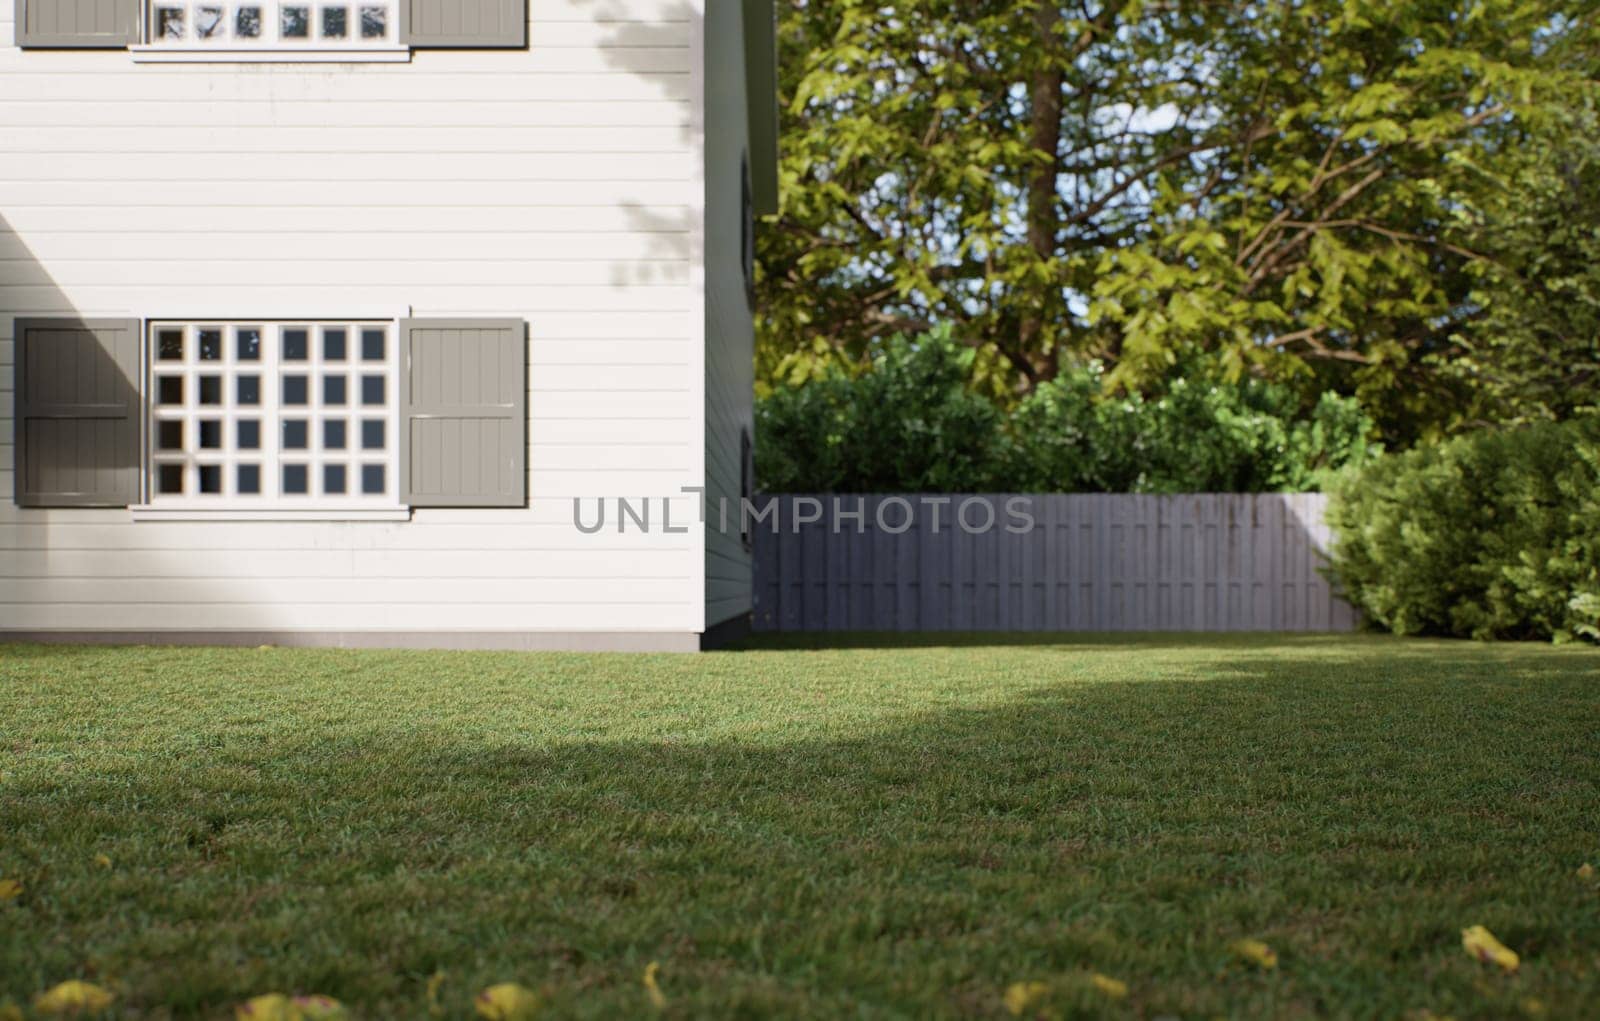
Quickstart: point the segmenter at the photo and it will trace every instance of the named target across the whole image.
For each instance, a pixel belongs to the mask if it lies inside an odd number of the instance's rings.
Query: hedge
[[[1347,597],[1374,623],[1397,633],[1487,638],[1600,639],[1600,420],[1590,419],[1470,433],[1439,445],[1384,456],[1362,469],[1349,471],[1332,486],[1327,520],[1335,532],[1331,568]]]

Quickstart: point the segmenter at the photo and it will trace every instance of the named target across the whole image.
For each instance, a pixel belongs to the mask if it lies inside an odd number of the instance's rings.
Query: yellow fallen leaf
[[[427,983],[426,992],[430,1016],[443,1017],[444,1009],[439,997],[439,992],[446,979],[446,973],[442,970],[436,970]]]
[[[1595,868],[1590,863],[1584,863],[1578,868],[1576,873],[1578,878],[1585,880],[1590,880],[1594,878],[1596,874]]]
[[[25,1021],[20,1008],[13,1003],[0,1004],[0,1021]]]
[[[13,878],[0,879],[0,901],[15,899],[20,895],[23,889],[21,882]]]
[[[303,1021],[303,1017],[289,997],[279,993],[271,993],[257,996],[235,1007],[235,1021]]]
[[[1090,977],[1091,984],[1099,991],[1111,999],[1120,1000],[1127,997],[1129,988],[1125,982],[1094,972]]]
[[[295,996],[292,1003],[301,1018],[305,1021],[348,1021],[350,1015],[344,1006],[334,998],[318,994]]]
[[[1481,925],[1474,925],[1462,931],[1462,944],[1467,953],[1482,962],[1495,964],[1506,972],[1514,972],[1518,969],[1520,962],[1518,955],[1501,943],[1491,932]]]
[[[83,1012],[100,1012],[109,1007],[114,1000],[113,994],[97,985],[77,980],[68,980],[37,996],[34,1002],[35,1009],[44,1015],[68,1015]]]
[[[479,993],[474,1003],[478,1014],[489,1021],[528,1021],[536,1015],[540,1005],[537,995],[527,988],[516,983],[502,983],[488,988]]]
[[[1008,1011],[1014,1016],[1020,1016],[1049,993],[1049,987],[1043,982],[1019,982],[1009,986],[1004,993],[1003,1002]]]
[[[1274,969],[1277,964],[1277,954],[1266,944],[1258,940],[1250,939],[1241,939],[1231,944],[1230,948],[1235,956],[1264,970]]]
[[[646,990],[647,996],[653,1007],[659,1010],[665,1008],[667,1000],[658,984],[657,977],[660,970],[659,962],[652,961],[647,966],[644,972],[642,982]]]
[[[94,861],[97,866],[104,869],[110,869],[113,865],[112,861],[108,855],[101,853],[95,856]]]
[[[1529,1017],[1543,1017],[1548,1013],[1547,1008],[1543,1001],[1535,997],[1525,997],[1520,1001],[1519,1005],[1525,1015]]]

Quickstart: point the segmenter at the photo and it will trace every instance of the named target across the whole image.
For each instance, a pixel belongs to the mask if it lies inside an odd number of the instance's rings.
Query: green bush
[[[972,389],[974,352],[940,331],[914,338],[897,337],[875,348],[869,368],[856,375],[837,369],[795,387],[779,389],[757,403],[758,479],[767,492],[1238,492],[1311,490],[1327,471],[1370,460],[1377,452],[1366,440],[1373,425],[1353,399],[1326,392],[1311,406],[1288,387],[1256,380],[1228,384],[1198,369],[1151,395],[1109,396],[1098,364],[1068,368],[1007,411]]]
[[[1589,419],[1465,435],[1440,445],[1387,456],[1341,477],[1333,487],[1327,519],[1336,533],[1331,566],[1347,597],[1375,623],[1401,634],[1436,634],[1478,638],[1600,638],[1600,423]]]
[[[978,491],[996,488],[998,468],[1005,462],[1000,412],[993,402],[968,388],[975,352],[954,343],[945,331],[915,339],[897,336],[876,349],[869,371],[853,376],[837,370],[796,387],[780,389],[757,402],[757,477],[766,492],[837,492]]]
[[[1299,396],[1287,387],[1258,380],[1225,383],[1200,372],[1177,378],[1156,394],[1108,398],[1099,365],[1071,369],[1032,392],[1012,415],[1008,489],[1035,492],[1135,492],[1140,493],[1313,491],[1328,471],[1369,460],[1377,451],[1366,439],[1373,425],[1353,399],[1326,392],[1306,411]]]

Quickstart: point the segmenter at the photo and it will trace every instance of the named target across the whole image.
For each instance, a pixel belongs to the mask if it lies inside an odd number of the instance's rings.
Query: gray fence
[[[754,627],[761,631],[1324,631],[1352,629],[1358,618],[1319,572],[1328,537],[1321,494],[1214,494],[1162,496],[1110,494],[790,496],[775,497],[777,516],[754,526],[756,599]]]

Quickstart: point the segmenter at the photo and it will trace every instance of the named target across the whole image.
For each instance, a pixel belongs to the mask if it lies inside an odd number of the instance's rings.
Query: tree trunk
[[[1065,77],[1060,59],[1061,43],[1058,32],[1061,21],[1060,0],[1044,0],[1032,12],[1040,61],[1029,82],[1030,106],[1030,146],[1045,158],[1031,165],[1027,183],[1027,233],[1029,246],[1040,261],[1047,261],[1055,256],[1060,219],[1057,194],[1060,157],[1062,99]],[[1018,352],[1034,369],[1026,375],[1031,385],[1054,375],[1055,353],[1042,350],[1042,340],[1051,310],[1047,301],[1023,309],[1017,333]]]

